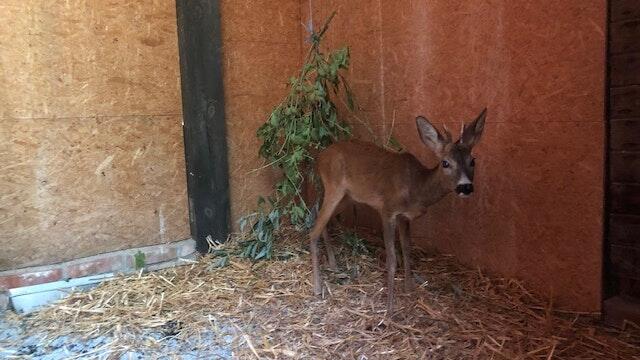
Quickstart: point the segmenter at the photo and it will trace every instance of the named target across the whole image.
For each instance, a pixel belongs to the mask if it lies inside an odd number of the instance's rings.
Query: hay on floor
[[[77,293],[28,319],[29,325],[56,335],[69,334],[88,336],[111,335],[115,340],[109,345],[116,349],[138,346],[150,347],[150,340],[136,335],[147,329],[161,330],[168,336],[195,337],[203,331],[232,332],[235,355],[240,358],[475,359],[640,359],[640,331],[632,325],[621,331],[600,327],[598,314],[553,311],[544,301],[535,297],[515,280],[490,278],[478,271],[461,266],[451,256],[420,253],[417,249],[414,261],[415,275],[424,282],[413,292],[404,294],[400,277],[397,283],[397,308],[392,317],[385,317],[384,262],[375,255],[355,255],[344,245],[339,254],[340,272],[324,272],[326,291],[322,300],[312,296],[310,280],[311,269],[305,236],[292,232],[281,234],[276,256],[282,260],[254,262],[235,258],[225,268],[214,268],[210,256],[190,265],[167,270],[114,279],[89,292]]]

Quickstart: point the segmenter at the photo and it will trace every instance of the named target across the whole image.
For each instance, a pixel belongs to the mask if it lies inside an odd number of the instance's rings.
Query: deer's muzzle
[[[469,195],[474,192],[473,185],[474,184],[468,183],[466,184],[461,184],[457,186],[455,190],[457,194],[462,195]]]

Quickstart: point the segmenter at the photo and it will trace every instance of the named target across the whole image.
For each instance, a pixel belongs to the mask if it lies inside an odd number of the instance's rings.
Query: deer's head
[[[475,160],[471,153],[473,147],[479,142],[483,132],[487,109],[485,108],[476,119],[468,124],[462,126],[460,138],[457,141],[453,142],[451,134],[446,128],[441,132],[425,118],[421,116],[416,118],[417,126],[422,142],[434,152],[440,161],[440,164],[437,170],[444,176],[446,185],[453,191],[462,197],[468,197],[473,191],[473,180],[474,176]]]

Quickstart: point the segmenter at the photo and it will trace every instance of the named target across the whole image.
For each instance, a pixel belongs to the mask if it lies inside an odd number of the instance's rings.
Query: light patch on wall
[[[135,161],[145,152],[143,149],[144,148],[137,148],[133,156],[131,161],[131,165],[134,165]]]
[[[114,155],[109,155],[96,169],[94,173],[98,176],[99,175],[111,164],[114,158]]]
[[[166,227],[165,219],[163,211],[163,205],[161,205],[158,212],[159,228],[159,233],[161,241],[163,242],[165,241]]]

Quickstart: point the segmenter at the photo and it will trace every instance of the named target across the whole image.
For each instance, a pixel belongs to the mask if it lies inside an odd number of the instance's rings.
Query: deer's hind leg
[[[332,223],[331,218],[323,230],[322,235],[324,239],[325,247],[327,252],[327,256],[329,269],[333,270],[337,270],[337,266],[336,255],[335,249],[333,245],[333,240],[328,231],[329,225]],[[349,204],[348,196],[344,196],[334,210],[331,216],[334,225],[337,223],[336,216],[343,212]]]
[[[394,302],[395,298],[394,291],[394,283],[397,264],[395,246],[396,219],[395,216],[389,218],[383,215],[381,220],[383,224],[384,241],[386,253],[386,259],[387,281],[388,288],[387,309],[387,315],[391,317],[394,307]]]
[[[316,222],[310,234],[310,248],[312,260],[313,282],[314,295],[321,295],[322,291],[319,263],[319,256],[318,241],[321,234],[327,234],[325,238],[325,244],[328,243],[328,235],[326,228],[327,225],[336,208],[344,197],[344,190],[337,188],[332,188],[325,186],[325,191],[322,205]],[[334,267],[335,265],[335,254],[333,254]]]

